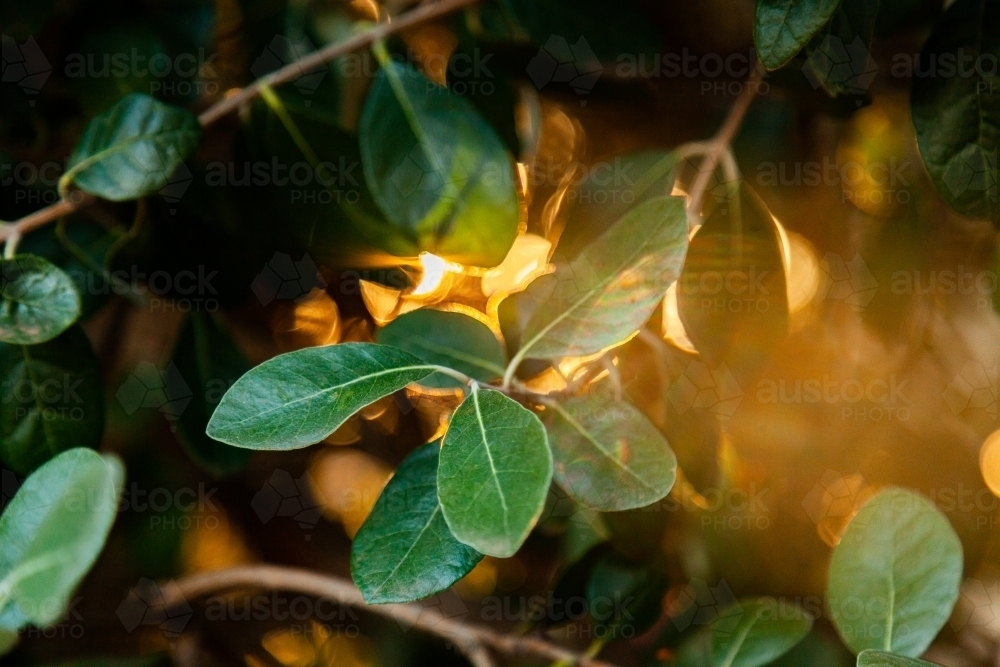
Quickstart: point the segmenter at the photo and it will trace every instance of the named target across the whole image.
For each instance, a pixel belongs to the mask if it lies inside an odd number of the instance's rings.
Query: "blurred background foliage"
[[[487,271],[428,256],[399,259],[408,240],[392,236],[358,168],[343,202],[313,183],[291,202],[287,187],[248,184],[244,165],[257,161],[358,163],[357,126],[377,61],[367,52],[347,56],[216,124],[186,168],[191,176],[183,196],[97,206],[29,236],[20,245],[99,285],[109,270],[210,276],[210,291],[198,294],[85,288],[86,331],[105,379],[107,420],[101,447],[122,454],[129,470],[126,500],[165,498],[162,510],[125,508],[65,627],[28,636],[4,664],[62,663],[70,656],[153,656],[124,664],[153,665],[195,643],[203,665],[447,665],[463,660],[434,640],[361,613],[348,633],[338,621],[206,620],[198,613],[179,640],[147,626],[128,633],[112,612],[139,578],[162,579],[259,560],[349,575],[350,542],[395,466],[414,448],[440,435],[443,415],[458,403],[454,391],[413,390],[365,409],[316,449],[233,457],[198,430],[215,398],[252,363],[304,346],[373,339],[376,328],[415,308],[432,306],[473,314],[502,336],[519,316],[515,294],[548,267],[554,246],[570,257],[603,229],[587,168],[633,154],[636,177],[673,147],[712,135],[743,86],[752,52],[752,1],[706,0],[698,3],[501,0],[403,33],[387,46],[475,105],[518,159],[522,231],[504,265]],[[654,664],[674,659],[684,635],[671,620],[684,612],[684,587],[693,579],[726,583],[734,595],[821,596],[829,553],[859,499],[888,483],[947,493],[1000,493],[1000,457],[995,439],[1000,323],[988,293],[935,289],[933,275],[994,271],[996,229],[953,213],[930,185],[918,155],[907,108],[912,77],[893,68],[900,55],[915,58],[942,8],[936,0],[887,0],[880,11],[873,55],[880,71],[864,94],[834,98],[814,89],[797,64],[766,77],[733,147],[744,177],[781,224],[790,334],[760,369],[735,368],[731,393],[716,377],[714,398],[689,405],[671,401],[668,388],[701,372],[672,295],[648,330],[618,351],[613,370],[628,396],[668,436],[684,474],[671,496],[651,508],[599,516],[577,511],[555,488],[539,529],[515,558],[487,558],[451,592],[428,603],[480,623],[498,598],[514,609],[531,595],[582,596],[595,568],[618,572],[609,585],[652,593],[635,613],[648,620],[641,635],[609,646],[605,655],[621,664]],[[63,164],[87,120],[130,91],[199,110],[296,56],[341,39],[380,10],[372,0],[173,0],[35,0],[3,5],[0,26],[20,44],[31,36],[54,67],[39,93],[6,87],[0,102],[0,150],[5,166]],[[760,380],[891,381],[904,388],[904,418],[842,403],[769,401]],[[603,67],[589,90],[531,84],[530,62],[551,35],[584,36]],[[966,547],[967,575],[995,592],[999,551],[996,502],[974,503],[973,511],[938,497]],[[115,395],[145,361],[161,369],[174,362],[189,387],[190,408],[127,410]],[[986,623],[948,627],[931,655],[945,665],[996,665],[1000,615]],[[741,56],[739,76],[635,74],[621,55]],[[192,69],[162,77],[101,75],[104,58],[119,54],[205,54]],[[262,299],[252,286],[280,254],[315,263],[299,299]],[[851,665],[829,625],[821,622],[810,637],[776,665]],[[2,189],[0,219],[14,220],[56,200],[54,181]],[[796,171],[809,164],[895,165],[899,179],[811,179]],[[551,636],[584,646],[607,629],[583,619],[544,628]],[[774,313],[725,320],[744,347]],[[944,399],[962,377],[979,393],[964,405]],[[538,366],[531,386],[558,389],[560,374]],[[211,369],[196,368],[185,349],[207,351]],[[510,632],[525,632],[533,623],[504,618],[495,622]],[[681,192],[694,171],[682,162],[672,173]],[[487,60],[483,68],[448,67],[462,55]],[[260,509],[268,488],[284,498],[281,508]],[[726,507],[736,488],[757,500]],[[410,3],[384,0],[380,9],[395,13]],[[176,502],[183,488],[202,501]],[[918,287],[895,289],[901,273]],[[88,75],[72,75],[82,53]]]

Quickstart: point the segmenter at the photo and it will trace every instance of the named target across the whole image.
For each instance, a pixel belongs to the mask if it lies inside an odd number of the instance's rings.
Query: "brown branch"
[[[396,620],[407,627],[413,627],[451,642],[466,656],[475,667],[490,667],[494,664],[488,650],[510,656],[549,660],[582,667],[615,667],[610,664],[567,649],[537,637],[500,634],[485,626],[465,623],[445,616],[436,610],[417,604],[400,604],[368,605],[359,590],[351,583],[341,578],[306,570],[269,565],[254,565],[198,574],[176,581],[176,586],[164,587],[164,604],[169,608],[202,596],[226,590],[245,588],[292,591],[335,601],[339,604],[363,609],[371,613]]]
[[[357,34],[344,41],[329,45],[254,82],[234,95],[220,101],[209,108],[198,117],[203,128],[211,125],[259,96],[263,86],[275,87],[295,80],[307,72],[345,54],[351,53],[408,28],[474,4],[479,0],[438,0],[420,6],[388,22],[379,24],[369,30]],[[15,238],[64,216],[83,209],[95,202],[96,198],[75,190],[68,197],[7,225],[0,226],[0,243]]]
[[[721,127],[708,143],[708,147],[699,166],[699,174],[691,189],[688,209],[691,214],[700,215],[704,194],[720,161],[730,146],[742,123],[746,113],[757,94],[763,74],[761,66],[757,63]]]

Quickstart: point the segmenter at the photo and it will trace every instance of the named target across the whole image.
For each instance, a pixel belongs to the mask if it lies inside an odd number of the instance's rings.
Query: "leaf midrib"
[[[473,401],[473,405],[483,444],[485,450],[492,474],[492,479],[497,488],[503,511],[503,519],[505,536],[509,541],[511,534],[509,519],[509,509],[502,486],[499,481],[499,474],[495,466],[488,439],[479,401],[479,390],[477,385],[473,384],[471,394]]]

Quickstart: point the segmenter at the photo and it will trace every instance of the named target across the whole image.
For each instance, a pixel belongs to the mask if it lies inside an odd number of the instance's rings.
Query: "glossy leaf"
[[[187,110],[164,104],[147,95],[134,93],[125,96],[108,111],[96,117],[88,124],[69,161],[67,171],[60,180],[60,188],[65,190],[71,184],[90,194],[113,201],[126,201],[152,194],[167,185],[181,162],[195,150],[201,139],[201,129],[197,118]]]
[[[762,365],[786,336],[788,324],[788,302],[781,241],[772,216],[758,196],[745,184],[726,192],[727,197],[718,202],[692,241],[678,285],[678,304],[681,318],[688,336],[700,353],[715,367],[723,363],[736,374],[751,373]]]
[[[858,655],[857,662],[857,667],[940,667],[934,663],[875,650],[870,649],[862,652]]]
[[[676,474],[676,459],[666,440],[656,427],[631,404],[588,397],[549,402],[543,421],[548,432],[554,460],[554,476],[558,484],[584,506],[603,511],[621,511],[647,506],[666,496],[673,486]]]
[[[774,70],[783,66],[800,52],[817,33],[824,28],[840,5],[841,0],[758,0],[756,6],[754,29],[754,38],[758,56],[766,69]]]
[[[921,66],[931,63],[931,72],[914,79],[911,101],[913,122],[922,158],[936,189],[950,206],[966,217],[991,220],[996,226],[1000,226],[998,147],[1000,143],[1000,75],[990,62],[996,63],[1000,57],[1000,0],[956,0],[948,9],[924,47],[920,57]],[[948,62],[963,64],[945,67]]]
[[[354,580],[369,604],[413,601],[435,594],[449,587],[469,572],[484,557],[478,551],[458,541],[452,534],[443,516],[438,498],[437,480],[439,443],[435,442],[417,449],[404,460],[382,492],[371,513],[355,537],[352,548],[351,569]]]
[[[552,459],[543,425],[534,414],[498,391],[481,389],[474,385],[470,394],[455,412],[443,442],[438,471],[438,493],[445,518],[454,535],[461,541],[483,553],[498,557],[508,557],[514,554],[524,541],[541,514],[552,476]]]
[[[240,471],[246,464],[253,453],[248,450],[225,445],[207,436],[206,428],[225,391],[240,377],[250,369],[250,364],[241,353],[228,333],[211,318],[200,313],[191,312],[178,338],[173,355],[173,361],[180,376],[193,392],[192,399],[180,414],[178,421],[180,440],[194,461],[201,467],[214,475],[225,476]]]
[[[555,273],[541,278],[532,283],[529,294],[539,305],[527,323],[517,358],[555,358],[590,354],[623,341],[640,329],[658,305],[667,289],[679,276],[687,246],[687,226],[684,202],[681,198],[661,197],[646,202],[630,210],[571,262],[557,267]]]
[[[506,355],[497,337],[485,324],[465,314],[424,308],[402,315],[378,332],[378,342],[404,350],[429,363],[449,367],[477,380],[487,382],[502,377],[506,363]],[[438,373],[423,379],[420,384],[435,388],[446,388],[462,386],[460,382],[454,378]]]
[[[843,94],[863,95],[874,80],[878,70],[870,51],[880,2],[876,0],[843,0],[824,29],[816,35],[807,47],[808,58],[803,72],[815,88],[821,87],[831,96]]]
[[[813,622],[797,605],[767,598],[740,601],[728,610],[723,610],[712,628],[712,667],[760,667],[780,657],[789,651],[807,635],[812,628]]]
[[[0,518],[0,629],[12,631],[29,624],[40,626],[50,625],[62,617],[73,591],[98,557],[117,514],[119,496],[124,484],[124,471],[118,457],[101,455],[89,449],[73,449],[58,455],[28,477]]]
[[[303,349],[277,356],[254,368],[238,380],[224,396],[209,422],[207,432],[210,437],[233,446],[264,450],[288,450],[302,448],[321,441],[332,433],[358,410],[423,378],[438,369],[403,351],[387,346],[363,343],[345,344]]]
[[[928,500],[916,493],[898,488],[889,488],[868,501],[849,524],[833,554],[829,573],[828,594],[833,620],[844,642],[856,653],[869,649],[880,649],[913,658],[922,654],[948,619],[958,598],[963,568],[963,551],[957,535],[945,516]]]
[[[0,408],[0,461],[20,475],[26,475],[49,459],[66,450],[76,447],[98,448],[103,434],[105,417],[103,389],[100,366],[87,337],[79,327],[73,327],[49,342],[32,346],[0,344],[0,379],[3,388]]]
[[[362,163],[366,180],[386,218],[413,240],[417,248],[469,265],[496,266],[504,259],[518,231],[519,213],[512,163],[499,137],[466,100],[437,85],[409,66],[392,61],[384,63],[369,93],[360,120],[359,135]]]
[[[81,307],[80,296],[73,282],[68,275],[45,259],[32,255],[24,254],[8,259],[0,259],[0,342],[22,345],[32,345],[46,342],[53,339],[71,326],[80,317]]]

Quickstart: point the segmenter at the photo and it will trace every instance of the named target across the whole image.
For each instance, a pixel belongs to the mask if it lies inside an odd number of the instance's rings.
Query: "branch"
[[[609,664],[559,646],[537,637],[505,635],[478,624],[467,624],[445,616],[436,610],[413,603],[405,604],[368,605],[359,590],[351,583],[341,578],[306,570],[270,565],[254,565],[198,574],[177,581],[175,587],[164,587],[164,603],[167,608],[183,604],[195,598],[225,590],[248,588],[291,591],[332,600],[340,604],[364,609],[371,613],[396,620],[403,624],[443,638],[452,643],[466,656],[475,667],[492,667],[493,662],[488,649],[510,656],[549,660],[582,667],[615,667]]]
[[[202,127],[207,127],[258,97],[264,87],[275,87],[295,80],[310,70],[326,64],[336,58],[368,46],[377,41],[426,21],[435,19],[462,8],[475,4],[479,0],[437,0],[402,14],[398,19],[379,24],[369,30],[357,34],[344,41],[332,44],[255,81],[234,95],[218,102],[202,113],[198,119]],[[68,198],[55,203],[17,221],[0,227],[0,243],[4,243],[66,215],[82,210],[95,202],[96,198],[81,192],[74,191]]]
[[[727,116],[723,124],[714,137],[709,141],[704,153],[704,158],[699,167],[699,174],[691,189],[688,207],[689,214],[700,215],[704,194],[718,165],[722,161],[742,123],[746,113],[756,96],[763,74],[762,68],[757,64],[747,80],[742,91]]]

